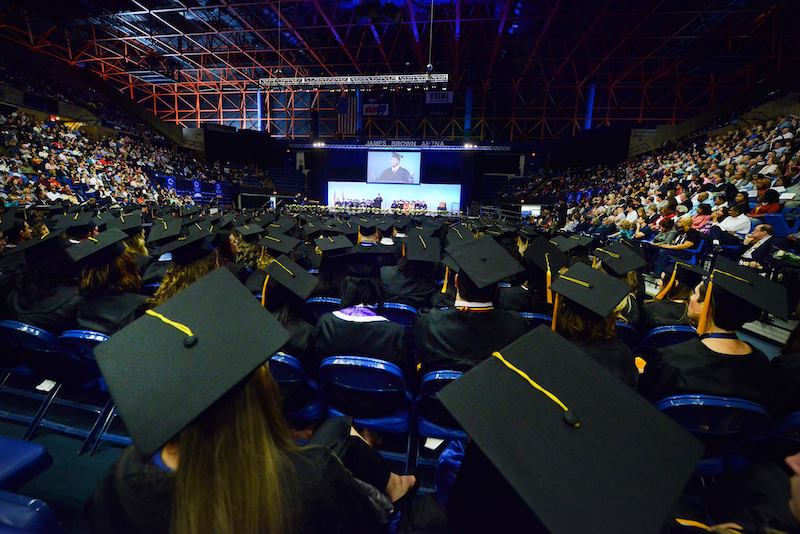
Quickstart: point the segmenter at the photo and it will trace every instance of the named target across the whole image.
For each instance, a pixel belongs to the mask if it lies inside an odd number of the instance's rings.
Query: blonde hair
[[[136,254],[144,256],[150,255],[146,245],[144,233],[144,230],[142,230],[124,240],[125,246]]]
[[[95,263],[90,263],[85,266],[82,272],[79,288],[81,294],[85,295],[107,291],[113,293],[138,292],[141,288],[141,276],[132,251],[126,248],[121,253],[110,261]]]
[[[236,244],[236,249],[235,262],[244,267],[253,270],[257,268],[258,260],[261,253],[260,249],[263,248],[256,243],[246,242],[239,233],[235,234]]]
[[[598,316],[579,305],[569,303],[567,299],[560,297],[557,313],[556,329],[558,333],[571,340],[585,341],[610,340],[616,337],[616,320],[615,312],[604,318]]]
[[[162,304],[170,298],[207,274],[214,270],[219,266],[216,250],[214,252],[205,257],[185,265],[180,265],[173,262],[167,270],[161,284],[155,294],[148,301],[148,306],[153,307],[158,306]]]

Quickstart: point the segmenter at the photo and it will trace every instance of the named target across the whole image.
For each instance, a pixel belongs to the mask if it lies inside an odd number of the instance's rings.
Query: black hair
[[[360,304],[378,304],[382,302],[384,297],[383,289],[379,280],[374,277],[370,277],[352,276],[348,275],[342,280],[341,289],[341,308],[351,307]]]
[[[497,293],[498,287],[497,283],[479,289],[472,280],[461,271],[457,277],[457,287],[459,294],[463,300],[475,302],[483,302],[492,301]]]
[[[53,295],[59,286],[77,284],[77,271],[74,265],[70,260],[63,247],[49,247],[46,261],[37,261],[33,264],[29,263],[24,267],[18,269],[16,274],[15,287],[21,300],[28,302],[34,302]]]
[[[700,215],[710,215],[711,213],[711,206],[706,203],[702,203],[698,205],[697,209],[697,213]]]
[[[290,320],[302,318],[303,315],[304,301],[285,287],[271,279],[268,283],[265,306],[281,324],[285,326]]]
[[[768,189],[764,194],[763,201],[766,203],[775,203],[779,202],[780,195],[777,191],[773,189]]]
[[[711,309],[710,313],[713,317],[714,323],[717,327],[727,330],[735,331],[739,329],[746,323],[754,321],[759,317],[761,313],[759,309],[751,304],[717,287],[717,291],[712,291]],[[700,288],[700,297],[697,302],[704,303],[707,286],[707,282],[703,282]]]

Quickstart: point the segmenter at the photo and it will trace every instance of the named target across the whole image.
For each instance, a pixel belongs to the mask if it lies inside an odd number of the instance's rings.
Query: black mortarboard
[[[647,265],[647,261],[628,247],[619,243],[615,243],[595,249],[594,254],[601,261],[603,266],[612,274],[618,276],[623,276],[632,271],[637,271]]]
[[[530,225],[526,225],[521,227],[517,233],[521,237],[528,239],[532,239],[540,235],[538,231],[534,226]]]
[[[665,280],[661,289],[655,297],[656,300],[660,300],[666,297],[674,286],[676,280],[685,286],[692,288],[696,287],[702,280],[708,276],[708,272],[698,266],[689,264],[681,259],[671,257],[674,261],[671,275]]]
[[[370,236],[376,233],[376,223],[373,219],[368,219],[360,218],[358,221],[358,231],[361,235],[366,236]]]
[[[389,232],[394,225],[394,220],[389,219],[378,222],[377,221],[375,226],[380,230],[380,231],[384,233]]]
[[[446,241],[448,247],[460,242],[474,240],[475,238],[471,230],[462,224],[458,224],[449,228],[446,235]]]
[[[4,232],[4,233],[9,231],[16,227],[20,230],[22,230],[24,226],[24,221],[15,217],[15,208],[13,209],[8,209],[5,213],[0,216],[0,231]]]
[[[581,245],[581,240],[577,239],[573,239],[569,237],[563,235],[559,235],[550,239],[550,242],[556,246],[560,250],[565,253],[568,253],[583,246],[585,245]]]
[[[155,243],[177,237],[179,235],[181,227],[181,223],[179,219],[155,219],[152,224],[146,243]]]
[[[270,233],[270,235],[265,235],[259,242],[260,245],[266,248],[271,252],[276,252],[282,254],[287,254],[293,251],[298,245],[302,243],[302,240],[281,234]]]
[[[460,268],[458,273],[463,273],[479,288],[483,288],[522,272],[524,268],[500,245],[492,237],[484,237],[461,245],[447,248],[447,252]]]
[[[179,265],[187,265],[193,262],[206,257],[214,252],[212,242],[215,234],[202,227],[197,227],[193,225],[188,228],[186,234],[179,237],[175,240],[162,246],[159,250],[160,254],[168,253],[172,253],[172,261]]]
[[[721,289],[734,298],[785,320],[788,316],[787,292],[785,286],[770,280],[760,275],[758,271],[750,268],[738,265],[725,257],[719,256],[711,272],[711,280],[715,291]]]
[[[470,515],[456,518],[480,532],[489,524],[493,528],[506,517],[532,516],[533,523],[513,525],[526,532],[538,523],[551,533],[613,532],[619,534],[655,534],[660,532],[702,455],[703,446],[686,431],[609,373],[572,343],[542,326],[508,345],[440,391],[438,398],[472,439],[470,447],[476,446],[484,459],[473,464],[469,449],[449,502],[452,512]],[[485,502],[488,495],[496,506],[488,516],[478,502]],[[495,480],[491,485],[481,484],[480,480]]]
[[[441,244],[439,238],[428,237],[421,235],[417,235],[405,240],[405,256],[408,261],[416,261],[430,263],[439,263],[441,260]]]
[[[318,278],[310,274],[286,255],[282,255],[269,264],[266,271],[270,277],[270,281],[274,281],[287,289],[302,300],[306,300],[311,294],[319,282]]]
[[[141,231],[143,224],[143,219],[140,212],[134,212],[127,215],[123,214],[118,217],[113,217],[109,218],[107,225],[110,228],[116,228],[125,232],[129,235],[133,235]]]
[[[226,269],[217,269],[118,332],[95,348],[97,361],[119,412],[139,451],[149,455],[175,436],[227,392],[247,377],[288,340],[288,335],[276,319],[253,299],[252,294]]]
[[[216,223],[216,227],[220,229],[228,229],[232,228],[235,218],[233,215],[227,214],[229,215],[223,215]]]
[[[349,239],[341,235],[317,238],[314,242],[324,254],[352,248],[353,244]]]
[[[281,217],[280,219],[273,221],[264,227],[272,234],[278,233],[279,234],[283,234],[292,229],[296,225],[296,221],[290,217]]]
[[[551,270],[551,276],[555,277],[560,269],[568,265],[569,259],[566,253],[562,252],[559,248],[544,237],[538,237],[527,248],[524,255],[524,260],[528,266],[535,266],[544,273]]]
[[[96,226],[98,226],[96,221],[92,213],[83,213],[77,212],[73,214],[68,214],[61,217],[56,226],[56,228],[66,230],[67,234],[71,236],[78,236],[86,233]]]
[[[126,233],[116,228],[113,228],[101,233],[95,237],[91,237],[83,241],[68,248],[67,251],[73,262],[77,262],[89,259],[101,261],[104,259],[116,257],[124,251],[124,244],[121,242],[129,237]]]
[[[242,237],[245,242],[253,242],[258,241],[262,234],[266,233],[266,230],[258,224],[244,224],[235,228],[235,231],[239,233]]]
[[[4,257],[13,256],[15,260],[24,261],[30,266],[40,263],[52,260],[56,255],[63,255],[68,244],[60,237],[64,230],[56,230],[43,237],[37,237],[27,240],[16,247],[12,248],[6,250]]]
[[[591,312],[601,317],[607,317],[629,293],[630,289],[626,283],[603,272],[582,263],[577,263],[551,284],[551,290],[565,298],[585,308]]]

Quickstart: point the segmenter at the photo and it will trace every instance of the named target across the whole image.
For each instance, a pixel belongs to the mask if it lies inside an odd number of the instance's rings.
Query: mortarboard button
[[[188,348],[194,347],[197,343],[198,342],[198,338],[196,336],[192,335],[191,336],[187,336],[183,341],[183,345]]]

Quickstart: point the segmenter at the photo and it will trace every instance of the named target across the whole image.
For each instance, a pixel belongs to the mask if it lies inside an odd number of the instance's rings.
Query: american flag
[[[356,118],[357,112],[356,107],[357,103],[355,97],[342,95],[340,97],[336,107],[338,120],[338,133],[344,135],[356,135]]]

